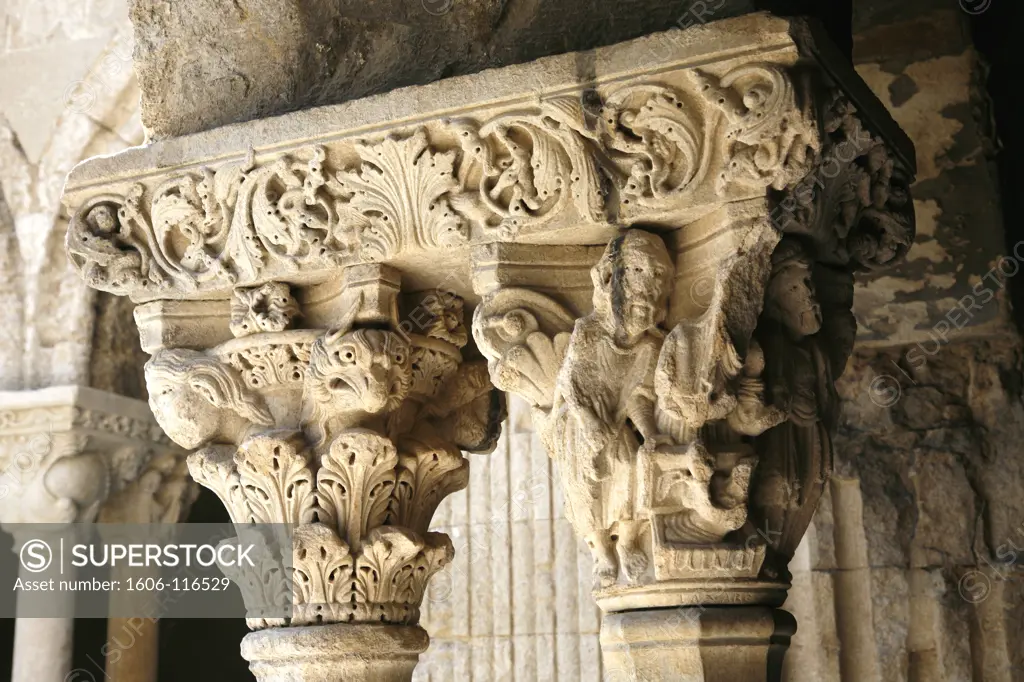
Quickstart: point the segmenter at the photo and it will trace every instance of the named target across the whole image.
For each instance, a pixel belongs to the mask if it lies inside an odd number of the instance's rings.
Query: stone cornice
[[[0,437],[31,435],[44,431],[64,431],[77,430],[86,435],[90,433],[171,448],[175,448],[156,422],[145,402],[83,386],[58,386],[30,391],[0,391]]]
[[[622,225],[641,224],[668,229],[688,224],[724,205],[794,188],[816,165],[825,139],[810,91],[830,86],[841,66],[822,67],[816,44],[803,23],[752,14],[681,32],[667,32],[586,53],[563,55],[355,101],[160,142],[82,164],[70,173],[64,199],[72,215],[68,253],[91,286],[142,300],[225,297],[234,287],[273,280],[304,284],[326,279],[342,265],[384,261],[414,273],[406,279],[413,289],[438,284],[419,272],[421,263],[454,264],[465,261],[464,246],[492,242],[602,244]],[[865,128],[883,136],[895,128],[880,106],[863,121]],[[891,144],[899,176],[908,181],[914,172],[900,138]],[[867,101],[859,90],[853,100]]]

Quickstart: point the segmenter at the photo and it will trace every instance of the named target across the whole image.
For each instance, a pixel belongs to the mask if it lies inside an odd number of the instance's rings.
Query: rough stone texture
[[[863,340],[887,344],[916,342],[935,337],[946,338],[999,326],[1006,316],[998,298],[988,294],[1000,292],[997,266],[1004,251],[999,200],[993,155],[996,148],[988,95],[985,90],[985,68],[967,36],[967,14],[931,0],[910,3],[867,0],[857,3],[855,61],[860,74],[915,143],[918,165],[917,181],[912,188],[917,219],[917,239],[904,264],[883,274],[862,277],[858,283],[855,306]],[[1012,265],[1002,266],[1012,275]]]
[[[597,12],[591,2],[538,0],[373,0],[258,0],[165,2],[130,0],[130,11],[138,42],[135,61],[143,93],[143,122],[154,138],[174,136],[312,106],[335,103],[407,85],[426,83],[445,77],[618,42],[678,24],[700,23],[690,15],[693,4],[701,21],[720,19],[753,7],[751,0],[722,0],[668,3],[655,0],[628,0],[604,5]],[[578,66],[584,79],[589,67],[584,58]]]
[[[393,89],[566,52],[587,50],[677,26],[683,28],[763,8],[781,15],[815,15],[838,36],[849,35],[850,0],[674,0],[625,0],[597,5],[586,0],[269,0],[190,0],[186,2],[130,0],[130,10],[138,43],[135,62],[143,92],[143,121],[154,138],[173,136],[318,105],[331,104]],[[586,80],[591,67],[584,56],[579,65],[581,80]]]
[[[844,414],[836,444],[837,474],[794,563],[794,583],[811,589],[786,602],[800,623],[786,667],[790,682],[882,681],[1017,682],[1024,678],[1021,665],[1020,568],[1014,564],[1024,541],[1024,499],[1019,451],[1024,432],[1020,343],[1009,315],[1005,279],[1017,271],[1007,257],[992,156],[996,148],[983,67],[968,38],[965,15],[939,2],[857,2],[855,55],[860,72],[915,142],[920,176],[914,187],[919,236],[905,263],[883,277],[862,277],[854,306],[861,326],[861,343],[840,382]]]
[[[927,680],[1014,682],[1022,678],[1020,666],[1013,667],[1021,636],[1014,599],[1021,577],[1016,555],[1024,544],[1024,501],[1020,493],[1023,468],[1018,447],[1024,436],[1024,405],[1021,401],[1021,357],[1019,337],[1009,335],[984,341],[953,343],[915,367],[906,363],[907,348],[856,352],[841,384],[846,410],[837,440],[837,477],[814,522],[815,532],[807,538],[808,563],[795,574],[812,578],[814,598],[807,595],[788,604],[800,619],[810,617],[797,639],[801,654],[790,663],[790,680],[882,680],[896,682]],[[856,608],[841,608],[845,597],[863,589],[866,599]],[[843,652],[854,641],[861,642],[856,659],[847,660]],[[832,675],[806,676],[812,670],[832,670]],[[807,611],[818,607],[817,622]],[[839,638],[839,650],[826,644]]]

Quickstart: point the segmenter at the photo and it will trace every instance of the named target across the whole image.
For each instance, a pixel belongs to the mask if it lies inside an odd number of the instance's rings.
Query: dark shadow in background
[[[219,619],[166,619],[160,623],[158,682],[250,682],[254,679],[239,651],[241,639],[250,631],[242,618]],[[188,517],[188,523],[230,523],[230,518],[222,503],[213,492],[205,488],[200,488],[201,492]]]
[[[159,647],[158,682],[252,682],[253,678],[239,652],[240,641],[249,631],[244,621],[238,618],[212,619],[168,619],[161,620],[159,627]],[[102,619],[78,619],[76,623],[74,638],[73,669],[81,671],[78,677],[66,682],[105,682],[102,651],[107,642],[107,622]],[[209,490],[201,488],[200,495],[190,511],[187,523],[229,523],[230,519],[220,500]],[[13,640],[13,621],[5,620],[0,635],[0,670],[9,678],[11,649]]]
[[[1014,247],[1024,240],[1024,226],[1021,219],[1024,214],[1024,170],[1020,167],[1024,159],[1024,124],[1020,121],[1024,110],[1024,51],[1021,46],[1024,33],[1024,3],[1020,0],[991,0],[991,4],[985,11],[970,17],[972,36],[977,50],[990,69],[987,87],[991,100],[996,135],[1001,147],[995,159],[998,171],[1008,257],[1024,257],[1024,245],[1014,251]],[[1024,332],[1024,272],[1008,279],[1008,288],[1017,326]],[[984,6],[982,0],[962,0],[970,7],[976,8]]]

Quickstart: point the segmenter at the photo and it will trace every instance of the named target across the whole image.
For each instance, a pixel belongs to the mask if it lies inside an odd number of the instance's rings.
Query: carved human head
[[[86,220],[94,234],[101,235],[109,235],[115,232],[118,228],[118,222],[116,208],[104,203],[100,203],[93,207],[87,214]]]
[[[609,328],[629,338],[634,338],[655,327],[665,319],[668,292],[674,268],[663,241],[659,236],[637,229],[630,229],[610,242],[600,260],[591,271],[594,288],[593,301],[595,311]]]
[[[822,323],[821,307],[818,302],[812,277],[812,259],[800,242],[795,239],[789,238],[781,240],[772,255],[772,269],[766,297],[765,314],[782,324],[794,338],[801,338],[815,334],[820,330]]]
[[[274,424],[274,419],[260,396],[248,389],[236,371],[213,358],[197,351],[182,349],[163,349],[154,354],[145,367],[150,406],[157,421],[170,438],[183,447],[191,449],[198,447],[222,433],[231,421],[268,426]]]

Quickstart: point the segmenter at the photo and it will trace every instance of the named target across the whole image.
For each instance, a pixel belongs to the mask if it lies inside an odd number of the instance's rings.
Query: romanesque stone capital
[[[427,529],[441,498],[467,485],[467,464],[460,452],[493,448],[504,405],[490,384],[529,400],[542,440],[560,468],[569,519],[594,552],[597,600],[609,613],[686,605],[779,606],[788,587],[787,562],[808,523],[829,472],[836,401],[833,385],[853,345],[853,272],[887,265],[905,254],[913,238],[913,150],[880,105],[803,22],[757,14],[338,105],[163,141],[81,165],[70,174],[64,198],[72,216],[67,255],[93,287],[133,297],[144,349],[153,354],[147,373],[152,410],[176,443],[197,451],[188,461],[193,476],[219,494],[236,522],[267,521],[296,525],[296,612],[289,621],[258,621],[245,649],[259,675],[316,678],[312,668],[275,666],[278,652],[347,652],[289,626],[343,623],[414,628],[427,578],[453,556],[448,539]],[[462,320],[471,313],[473,345]]]
[[[781,673],[781,654],[793,629],[771,611],[782,605],[790,585],[789,562],[811,519],[832,469],[832,436],[838,420],[838,398],[834,386],[852,350],[857,325],[852,313],[854,272],[893,265],[908,251],[914,235],[913,207],[908,190],[913,172],[842,91],[825,87],[806,91],[811,102],[800,121],[803,164],[790,175],[779,145],[791,129],[793,110],[773,120],[772,145],[736,150],[718,175],[720,189],[728,186],[746,160],[763,172],[741,175],[764,180],[764,197],[724,203],[695,221],[635,223],[612,238],[605,248],[553,253],[549,247],[489,245],[474,250],[474,282],[483,299],[474,313],[473,333],[496,386],[529,400],[543,442],[559,467],[568,520],[593,553],[594,595],[606,615],[602,630],[606,666],[628,680],[776,680]],[[655,624],[681,617],[688,627],[656,632]],[[734,656],[716,656],[716,639],[729,640]],[[723,606],[760,608],[748,621]]]
[[[0,519],[4,524],[31,523],[57,524],[90,521],[110,515],[120,520],[119,510],[130,496],[134,505],[160,507],[164,514],[135,516],[121,522],[177,522],[192,500],[193,485],[180,476],[185,454],[163,434],[145,403],[84,387],[64,386],[28,391],[0,392]],[[180,472],[174,483],[169,483],[174,471]]]
[[[460,450],[485,451],[493,447],[504,412],[501,397],[492,391],[484,361],[463,362],[462,350],[470,336],[463,323],[463,300],[442,288],[427,294],[402,296],[399,272],[385,265],[353,265],[329,286],[301,292],[297,300],[287,283],[236,288],[230,302],[223,302],[227,314],[216,318],[233,337],[206,349],[160,347],[147,348],[154,354],[145,369],[153,412],[172,439],[195,452],[187,459],[193,477],[220,497],[235,523],[287,524],[294,527],[292,571],[294,607],[291,617],[249,620],[253,629],[284,628],[293,635],[254,635],[245,651],[265,652],[265,642],[320,642],[298,626],[346,624],[332,631],[352,638],[385,626],[407,626],[421,635],[394,634],[398,641],[421,641],[422,631],[415,628],[428,579],[453,558],[453,547],[447,536],[429,531],[432,515],[445,496],[466,487],[469,464]],[[175,339],[186,344],[207,334],[196,329],[209,321],[161,313],[161,304],[143,305],[139,316],[144,338]],[[262,659],[251,659],[259,679],[277,679],[288,671]],[[306,651],[310,670],[326,652]],[[405,652],[410,672],[420,650]],[[414,320],[415,326],[403,325],[399,319]]]
[[[781,604],[788,586],[788,563],[812,515],[832,466],[830,433],[836,425],[838,400],[833,387],[852,348],[856,327],[851,311],[854,271],[884,266],[904,255],[913,237],[913,214],[907,188],[909,173],[880,140],[868,133],[852,105],[841,94],[822,91],[821,118],[811,120],[806,176],[790,178],[766,199],[732,203],[673,231],[646,226],[624,230],[602,250],[578,251],[574,261],[535,247],[514,251],[482,247],[475,253],[476,282],[483,299],[475,312],[473,332],[498,387],[524,396],[533,406],[542,437],[562,473],[568,517],[594,554],[597,600],[609,611],[694,604]],[[584,300],[582,275],[589,265],[591,301]]]

